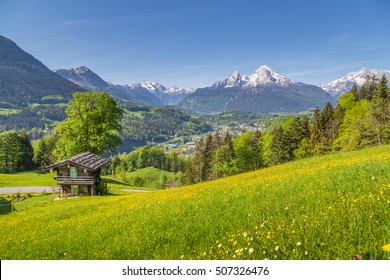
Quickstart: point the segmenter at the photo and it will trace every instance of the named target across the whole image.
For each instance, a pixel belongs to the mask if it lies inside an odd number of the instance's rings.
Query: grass
[[[166,176],[168,182],[174,182],[175,178],[174,174],[170,172],[162,170],[152,167],[143,168],[138,170],[117,175],[115,178],[123,182],[126,182],[128,186],[121,186],[121,188],[126,188],[149,189],[153,188],[160,183],[162,176]]]
[[[50,172],[46,173],[38,172],[19,172],[21,173],[10,174],[6,174],[0,173],[0,187],[6,187],[27,186],[57,186],[56,182],[54,179],[55,174]]]
[[[40,207],[46,204],[47,203],[53,202],[53,199],[57,197],[57,194],[38,194],[21,201],[17,202],[16,201],[14,206],[16,211],[29,211],[31,208],[36,207]]]
[[[136,117],[140,119],[144,119],[144,117],[141,112],[137,111],[131,111],[127,109],[122,108],[123,111],[125,116],[129,116]]]
[[[223,179],[185,187],[155,192],[99,197],[86,197],[43,204],[26,212],[22,211],[0,217],[1,223],[8,226],[0,227],[0,259],[299,259],[352,259],[358,255],[363,259],[390,259],[390,203],[390,145],[354,152],[311,158]]]

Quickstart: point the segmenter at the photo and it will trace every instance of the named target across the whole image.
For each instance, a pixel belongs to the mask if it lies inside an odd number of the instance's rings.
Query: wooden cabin
[[[59,194],[60,198],[64,194],[73,196],[82,195],[94,195],[98,194],[96,187],[102,182],[100,177],[101,167],[109,163],[109,160],[89,152],[85,152],[51,165],[47,167],[56,171],[58,175],[53,179],[57,179],[57,183],[60,187]]]

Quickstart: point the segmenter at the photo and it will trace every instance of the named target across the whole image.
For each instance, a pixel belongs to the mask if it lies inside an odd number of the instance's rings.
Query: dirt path
[[[134,192],[140,192],[138,193],[147,192],[151,192],[148,190],[144,190],[130,189],[120,189],[121,191]]]
[[[19,187],[0,187],[0,194],[10,194],[19,192],[22,193],[26,193],[41,192],[46,191],[46,193],[51,193],[56,192],[58,191],[58,187],[48,186],[21,186]]]

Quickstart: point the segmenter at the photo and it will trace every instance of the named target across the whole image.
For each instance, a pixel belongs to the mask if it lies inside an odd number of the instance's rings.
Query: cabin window
[[[77,167],[71,166],[70,169],[70,177],[73,178],[77,178],[78,174],[78,170]]]
[[[78,195],[79,193],[79,186],[77,185],[71,185],[71,194],[74,195]]]

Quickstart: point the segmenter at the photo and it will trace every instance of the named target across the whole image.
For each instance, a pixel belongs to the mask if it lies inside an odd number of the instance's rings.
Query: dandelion
[[[249,248],[248,252],[250,253],[248,254],[252,254],[254,251],[254,249],[253,248]]]
[[[390,243],[385,245],[381,248],[385,251],[388,252],[390,252]]]

